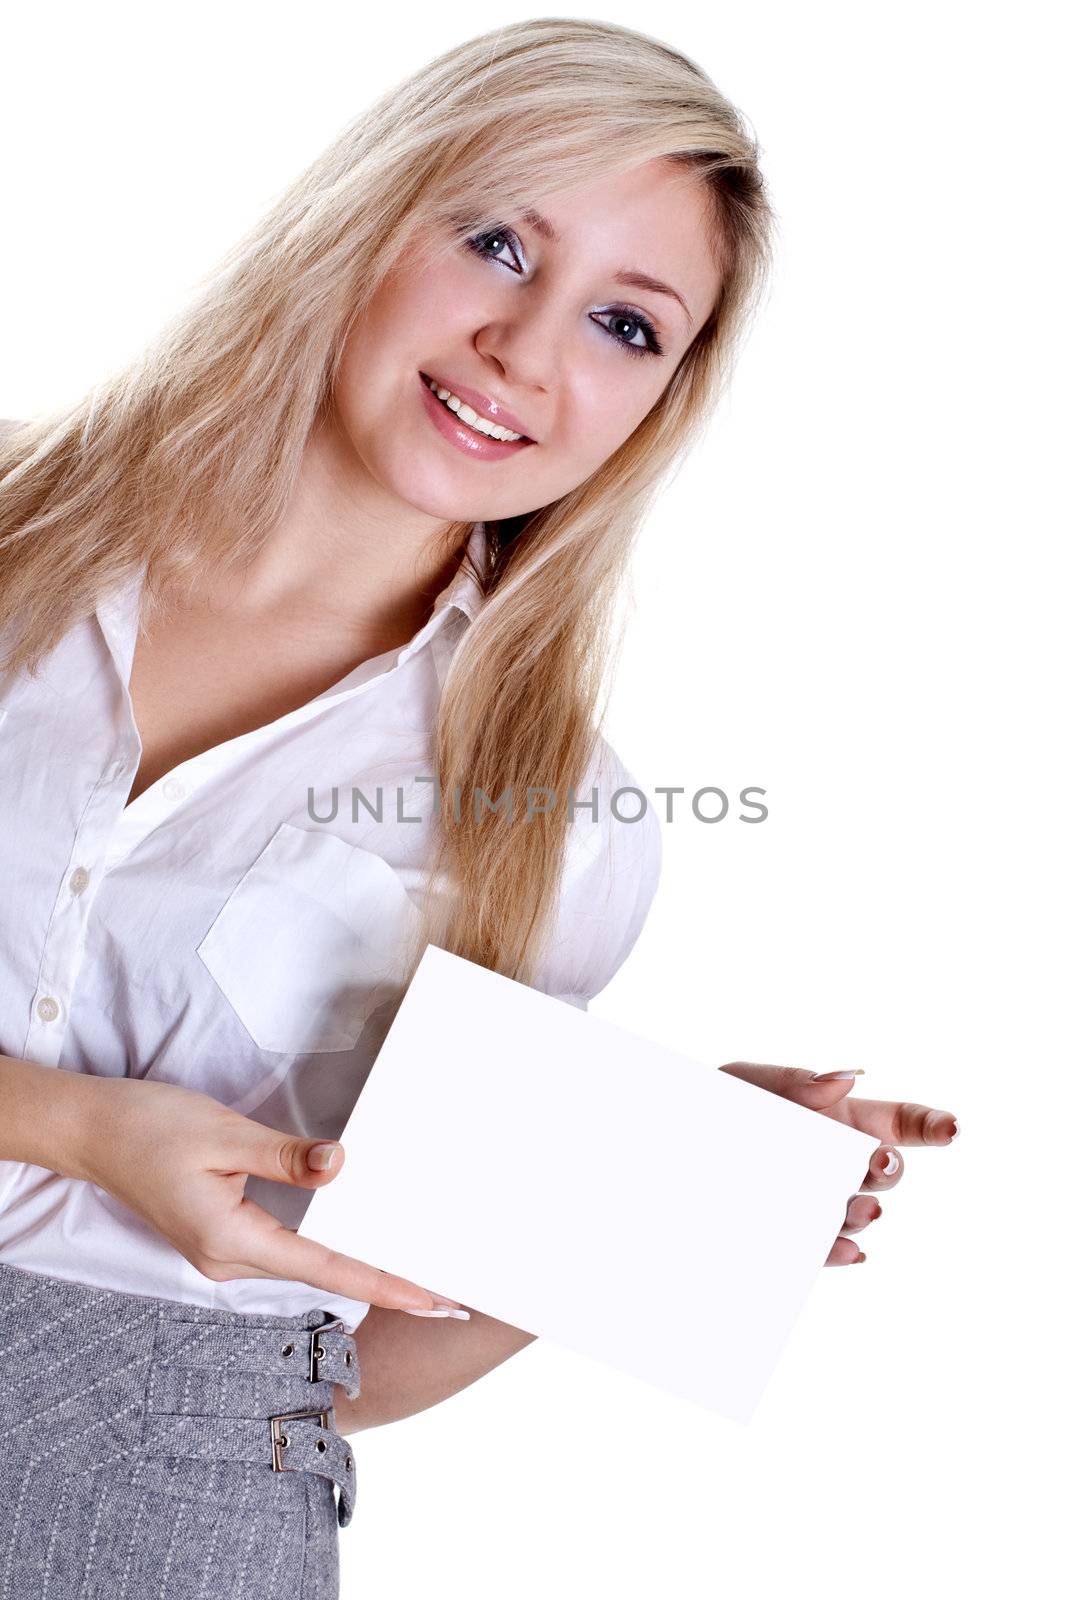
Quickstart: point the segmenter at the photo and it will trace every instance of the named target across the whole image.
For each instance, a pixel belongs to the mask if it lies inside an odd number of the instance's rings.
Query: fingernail
[[[402,1308],[407,1314],[424,1317],[450,1317],[458,1319],[469,1320],[469,1312],[460,1308],[446,1307],[436,1307],[429,1310],[421,1310]]]
[[[948,1142],[952,1143],[959,1133],[959,1122],[958,1118],[953,1118],[953,1131]]]
[[[899,1157],[891,1150],[886,1152],[886,1161],[883,1169],[886,1176],[893,1175],[898,1169],[900,1165]]]
[[[862,1252],[854,1259],[853,1264],[857,1264],[866,1260],[866,1254]]]
[[[311,1147],[307,1156],[307,1165],[314,1170],[329,1170],[334,1164],[340,1147],[335,1143],[320,1143]]]
[[[853,1078],[857,1075],[864,1075],[864,1069],[855,1069],[822,1073],[813,1076],[809,1081],[842,1081]]]

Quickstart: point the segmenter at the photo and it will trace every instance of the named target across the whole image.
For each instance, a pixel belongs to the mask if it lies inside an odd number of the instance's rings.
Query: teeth
[[[445,388],[430,379],[429,386],[434,394],[467,425],[484,434],[495,439],[514,442],[525,436],[493,423],[479,414]]]

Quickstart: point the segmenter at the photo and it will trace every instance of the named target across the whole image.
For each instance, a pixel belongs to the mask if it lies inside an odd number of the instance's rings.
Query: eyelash
[[[614,315],[621,316],[635,324],[644,334],[646,345],[638,346],[612,332],[602,324],[598,324],[608,336],[630,356],[638,358],[662,354],[662,347],[654,326],[640,313],[625,307],[611,308]],[[467,237],[464,242],[479,259],[494,261],[501,259],[483,248],[481,241],[492,238],[502,238],[516,251],[517,240],[509,228],[499,227]]]

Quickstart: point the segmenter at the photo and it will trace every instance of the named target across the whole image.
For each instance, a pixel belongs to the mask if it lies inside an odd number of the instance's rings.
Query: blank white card
[[[842,1224],[849,1197],[864,1180],[877,1139],[431,945],[425,951],[344,1131],[345,1163],[336,1180],[313,1195],[299,1232],[508,1323],[609,1364],[743,1424],[749,1421]]]

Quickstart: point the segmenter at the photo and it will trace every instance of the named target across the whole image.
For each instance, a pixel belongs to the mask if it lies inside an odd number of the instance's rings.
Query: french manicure
[[[446,1307],[437,1307],[433,1309],[425,1310],[402,1308],[409,1315],[424,1317],[450,1317],[458,1319],[469,1320],[469,1312],[460,1308]]]
[[[852,1069],[822,1073],[813,1076],[810,1081],[842,1081],[853,1078],[858,1075],[865,1075],[865,1069]]]
[[[890,1150],[886,1152],[886,1159],[883,1171],[883,1175],[890,1176],[895,1174],[900,1165],[900,1161],[894,1151]]]
[[[313,1146],[307,1154],[307,1165],[314,1170],[322,1171],[329,1170],[334,1164],[340,1147],[334,1143],[320,1143]]]

